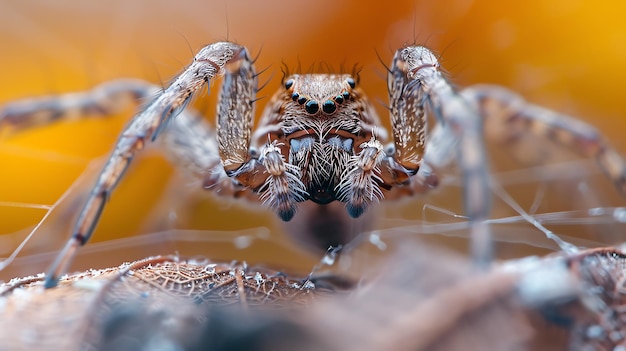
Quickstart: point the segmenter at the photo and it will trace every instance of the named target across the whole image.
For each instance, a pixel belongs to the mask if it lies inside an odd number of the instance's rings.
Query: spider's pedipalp
[[[265,146],[262,150],[260,160],[269,174],[269,175],[260,190],[260,197],[264,204],[274,210],[283,221],[288,221],[292,219],[296,211],[296,204],[305,200],[308,195],[304,185],[301,180],[301,176],[299,168],[286,162],[275,142]]]
[[[378,141],[373,136],[371,140],[361,145],[362,151],[357,155],[352,157],[348,164],[348,166],[342,175],[342,181],[337,187],[337,196],[339,200],[346,203],[347,210],[351,217],[356,218],[362,215],[372,201],[380,201],[383,197],[382,191],[379,187],[378,183],[383,181],[378,175],[380,171],[379,167],[384,157],[383,145]]]

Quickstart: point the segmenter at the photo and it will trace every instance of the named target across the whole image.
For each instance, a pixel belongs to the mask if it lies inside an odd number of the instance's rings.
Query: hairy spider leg
[[[103,168],[77,220],[71,237],[52,265],[46,277],[44,285],[47,289],[56,286],[60,276],[66,272],[80,246],[84,245],[90,238],[99,219],[107,199],[127,169],[135,153],[144,147],[146,140],[154,140],[163,126],[172,118],[178,115],[186,106],[195,92],[224,71],[224,67],[231,61],[237,64],[241,59],[249,61],[246,50],[240,46],[230,43],[221,42],[206,46],[196,55],[193,61],[174,81],[171,85],[167,88],[141,112],[135,116],[121,134],[116,144],[114,151]]]
[[[526,102],[517,94],[502,87],[490,85],[474,85],[461,90],[461,94],[466,100],[475,103],[486,123],[493,124],[498,123],[504,127],[493,128],[503,135],[486,135],[492,139],[498,138],[504,142],[513,142],[525,133],[531,133],[551,140],[578,152],[581,156],[595,158],[598,164],[603,171],[614,183],[616,187],[622,194],[626,196],[626,163],[622,156],[606,141],[598,130],[592,126],[575,118]]]
[[[127,106],[146,103],[162,92],[162,88],[145,81],[137,79],[118,79],[102,83],[87,91],[48,96],[22,100],[4,105],[0,111],[0,125],[2,132],[11,133],[42,126],[64,120],[111,116],[119,112]],[[204,182],[204,187],[218,193],[233,196],[242,189],[228,179],[220,160],[215,130],[199,113],[188,107],[172,120],[156,141],[169,160]]]
[[[300,169],[286,161],[278,142],[268,142],[263,145],[258,155],[253,156],[250,152],[250,147],[257,89],[257,77],[253,63],[248,57],[226,67],[227,74],[224,79],[218,107],[217,134],[220,157],[227,175],[234,178],[245,187],[258,191],[263,204],[273,209],[281,219],[288,221],[293,217],[296,211],[296,204],[305,200],[306,191],[301,179]]]
[[[456,158],[462,172],[465,213],[470,219],[473,257],[482,267],[489,263],[492,249],[489,229],[485,221],[488,217],[491,205],[488,164],[484,143],[485,137],[511,143],[523,133],[529,132],[573,149],[584,156],[595,158],[602,169],[622,194],[626,195],[626,163],[619,153],[606,142],[595,128],[579,120],[524,101],[521,97],[501,87],[486,85],[476,85],[457,92],[445,79],[439,69],[439,63],[432,52],[422,46],[411,46],[397,51],[391,71],[400,70],[415,82],[404,86],[405,90],[421,90],[416,95],[428,102],[438,122],[424,146],[424,153],[416,175],[417,183],[423,183],[435,176],[432,171],[444,166]],[[405,160],[399,158],[398,163],[408,165]],[[396,157],[407,155],[396,152]],[[494,129],[500,135],[493,135]]]
[[[399,70],[405,74],[409,82],[403,89],[410,91],[414,89],[419,91],[409,94],[422,98],[416,110],[419,116],[425,103],[429,103],[438,123],[433,132],[433,136],[424,143],[417,141],[409,144],[413,150],[423,148],[424,152],[417,174],[417,182],[428,182],[433,176],[433,171],[456,159],[462,174],[465,212],[470,221],[472,255],[479,266],[485,267],[490,264],[493,249],[490,230],[485,221],[489,218],[491,202],[488,179],[489,179],[488,163],[484,144],[482,120],[477,109],[458,94],[443,76],[436,56],[427,48],[420,46],[410,46],[398,50],[393,58],[392,72]],[[407,164],[409,154],[397,151],[396,155],[404,156],[397,162]],[[408,164],[416,164],[415,160]]]
[[[130,105],[143,101],[160,92],[158,87],[139,79],[119,79],[101,84],[88,91],[21,100],[7,104],[0,109],[0,128],[5,132],[21,131],[25,129],[43,126],[61,120],[69,120],[90,117],[95,117],[113,115]]]

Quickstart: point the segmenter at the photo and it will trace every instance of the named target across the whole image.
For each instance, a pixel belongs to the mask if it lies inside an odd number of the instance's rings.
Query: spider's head
[[[287,77],[283,82],[283,86],[273,97],[271,103],[266,106],[261,122],[255,133],[260,144],[275,143],[280,149],[281,154],[291,166],[303,187],[303,195],[298,198],[298,202],[309,200],[319,204],[327,204],[337,200],[345,202],[345,193],[340,186],[349,169],[353,168],[353,157],[361,152],[362,146],[372,138],[376,128],[378,119],[362,91],[358,88],[355,78],[348,74],[295,74]],[[358,217],[363,211],[351,211],[352,217]]]
[[[287,100],[291,99],[293,102],[290,107],[295,107],[300,106],[299,109],[305,113],[312,116],[331,116],[343,110],[350,109],[349,102],[355,99],[356,93],[355,91],[356,83],[355,79],[350,75],[344,74],[308,74],[304,75],[290,75],[284,82],[284,88]]]

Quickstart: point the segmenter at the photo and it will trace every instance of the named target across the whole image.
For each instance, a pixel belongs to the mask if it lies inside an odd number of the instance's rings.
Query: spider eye
[[[299,98],[299,94],[297,93],[293,93],[291,96],[291,97],[293,101],[297,101]]]
[[[310,114],[315,114],[319,109],[319,104],[315,101],[313,100],[309,100],[305,105],[305,107],[306,111]]]
[[[334,113],[336,109],[336,105],[334,101],[330,100],[327,100],[323,103],[322,107],[323,111],[328,114]]]
[[[337,103],[342,104],[344,102],[344,98],[343,95],[339,95],[334,98],[334,99]]]
[[[342,93],[344,100],[347,100],[350,96],[349,92],[343,92],[343,95]]]
[[[351,88],[354,89],[356,85],[356,83],[354,79],[352,78],[347,78],[346,81]]]
[[[303,105],[307,100],[307,98],[305,97],[300,96],[297,100],[298,104]]]
[[[289,90],[294,84],[294,80],[292,79],[290,79],[286,81],[284,85],[286,90]]]

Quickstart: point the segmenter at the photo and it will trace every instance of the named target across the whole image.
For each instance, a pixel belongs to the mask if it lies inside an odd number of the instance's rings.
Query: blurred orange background
[[[300,63],[304,68],[323,61],[332,67],[360,65],[361,84],[372,101],[386,101],[385,71],[376,53],[388,64],[395,49],[406,43],[423,43],[442,55],[442,64],[459,87],[479,83],[500,84],[518,92],[529,100],[578,117],[598,127],[619,150],[626,151],[623,135],[626,125],[623,91],[626,73],[623,67],[626,62],[626,4],[621,1],[534,0],[519,2],[453,0],[447,1],[260,1],[248,0],[218,1],[82,1],[26,2],[5,0],[0,5],[0,78],[0,104],[27,97],[83,90],[107,80],[123,77],[137,77],[164,85],[187,65],[196,51],[209,42],[228,39],[247,46],[254,54],[260,52],[256,67],[269,69],[260,79],[271,81],[260,95],[270,95],[281,81],[281,62],[292,68]],[[112,118],[65,122],[0,138],[0,201],[52,205],[85,170],[90,160],[106,155],[130,116],[120,115]],[[166,188],[175,171],[168,163],[153,153],[139,159],[113,195],[93,238],[95,242],[169,228],[159,225],[146,225],[146,218],[158,203],[176,202]],[[230,205],[195,199],[192,205],[176,205],[175,213],[181,214],[170,222],[175,228],[207,230],[239,230],[260,226],[272,226],[272,213],[230,210]],[[46,211],[13,206],[0,206],[0,248],[4,257],[24,236],[11,234],[33,226]],[[61,246],[69,234],[69,228],[56,233],[46,233],[48,240],[27,252],[52,251]],[[196,101],[212,121],[214,108],[210,102]],[[387,119],[386,110],[378,105],[381,118]],[[72,218],[61,217],[64,223],[71,224]],[[67,211],[76,211],[78,200]],[[117,262],[128,258],[115,254]],[[259,113],[266,99],[259,102]]]

